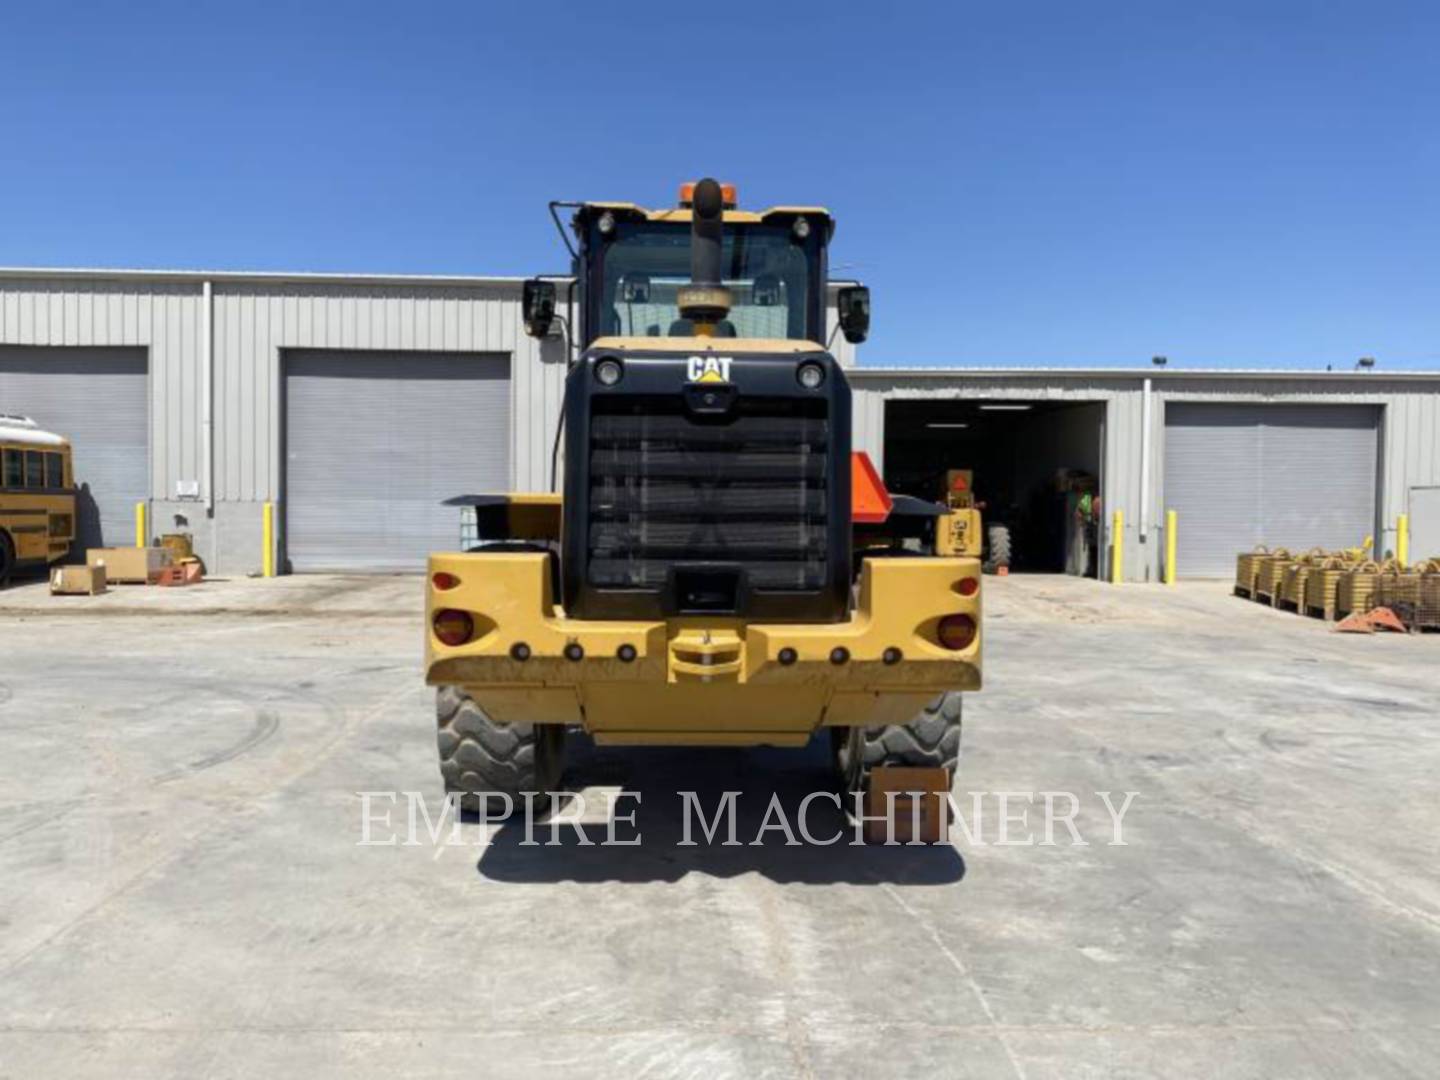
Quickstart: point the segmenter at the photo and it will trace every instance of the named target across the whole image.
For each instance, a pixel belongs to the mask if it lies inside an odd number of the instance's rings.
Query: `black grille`
[[[674,564],[726,564],[742,568],[749,587],[757,591],[818,590],[827,585],[827,509],[829,429],[824,400],[742,398],[725,417],[689,414],[677,397],[595,398],[590,430],[590,514],[586,539],[589,584],[602,588],[662,588]]]

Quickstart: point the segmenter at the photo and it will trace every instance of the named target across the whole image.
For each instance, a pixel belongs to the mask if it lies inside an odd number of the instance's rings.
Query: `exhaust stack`
[[[723,285],[722,260],[724,194],[721,185],[712,178],[704,178],[694,186],[692,200],[691,257],[691,284],[678,290],[677,301],[682,318],[692,321],[696,335],[712,337],[715,325],[727,315],[731,307],[730,291]]]

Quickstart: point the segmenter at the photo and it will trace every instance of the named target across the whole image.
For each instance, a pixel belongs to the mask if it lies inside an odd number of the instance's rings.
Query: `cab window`
[[[44,486],[43,455],[36,451],[25,451],[25,487],[40,488]]]

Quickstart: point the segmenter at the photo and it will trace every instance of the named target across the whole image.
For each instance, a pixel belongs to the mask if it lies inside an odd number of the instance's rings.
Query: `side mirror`
[[[870,325],[870,296],[868,288],[863,286],[850,286],[839,289],[837,295],[837,312],[839,324],[846,340],[854,345],[864,342],[868,336]]]
[[[548,337],[555,317],[556,297],[556,287],[554,282],[537,279],[528,279],[522,285],[522,313],[527,335],[539,339]]]
[[[755,276],[752,286],[751,299],[754,306],[763,307],[779,306],[782,301],[782,288],[780,280],[777,275],[769,273],[762,273]]]
[[[651,280],[648,274],[641,272],[633,272],[622,277],[620,283],[621,300],[626,303],[643,304],[650,304]]]

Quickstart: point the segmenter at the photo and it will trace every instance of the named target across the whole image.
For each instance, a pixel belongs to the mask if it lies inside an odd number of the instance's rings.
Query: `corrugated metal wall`
[[[204,496],[204,279],[212,282],[214,486],[218,520],[234,520],[240,506],[280,498],[280,460],[282,353],[289,348],[505,353],[512,357],[512,487],[525,490],[548,489],[552,442],[562,400],[566,356],[560,338],[538,343],[522,333],[519,281],[481,278],[443,279],[79,271],[27,272],[0,272],[0,344],[47,346],[139,346],[147,349],[150,386],[150,486],[157,517],[195,505],[179,500],[177,484],[196,484]],[[246,562],[227,571],[247,570],[258,564],[258,534],[245,523],[240,540],[226,547]],[[856,349],[837,335],[833,346],[842,364],[854,364]],[[201,535],[209,526],[191,515],[191,526]]]
[[[234,548],[247,562],[224,568],[230,573],[258,566],[258,536],[245,506],[280,496],[281,352],[290,347],[511,353],[514,409],[512,468],[515,487],[540,490],[548,486],[550,449],[563,391],[564,349],[558,340],[539,344],[522,334],[518,282],[495,279],[308,278],[301,276],[216,274],[213,280],[215,479],[218,520],[227,504],[245,515],[246,531]],[[1380,494],[1381,546],[1392,546],[1395,515],[1404,512],[1410,487],[1440,484],[1440,380],[1407,380],[1374,374],[1341,379],[1285,375],[1262,379],[1176,372],[1156,377],[1151,420],[1152,460],[1148,522],[1138,522],[1143,371],[1130,374],[964,371],[916,374],[855,369],[855,444],[883,462],[884,401],[887,397],[926,396],[1041,398],[1100,401],[1107,405],[1105,479],[1111,507],[1126,510],[1126,576],[1155,581],[1160,571],[1165,400],[1331,401],[1373,404],[1384,408]],[[32,345],[134,345],[149,349],[151,498],[174,509],[179,482],[199,481],[203,493],[203,275],[196,274],[0,271],[0,343]],[[833,345],[842,363],[853,363],[856,351],[837,336]]]
[[[319,282],[216,277],[213,288],[215,496],[218,501],[262,501],[279,497],[278,447],[281,351],[290,348],[370,349],[509,353],[512,361],[515,408],[513,483],[531,489],[548,483],[549,441],[558,413],[565,365],[560,342],[540,344],[525,336],[520,323],[518,282],[499,281],[457,285],[418,283]],[[48,279],[0,278],[0,343],[43,345],[134,345],[148,348],[152,404],[151,459],[152,498],[173,501],[178,482],[203,480],[203,402],[202,283],[198,277],[178,280],[137,276],[110,279],[66,276]]]
[[[175,476],[198,477],[199,465],[198,432],[202,410],[198,358],[201,353],[200,283],[57,278],[0,280],[0,343],[43,346],[139,346],[148,348],[151,391],[151,486],[159,494],[173,490]]]
[[[217,439],[215,465],[217,497],[223,500],[262,501],[279,497],[282,354],[285,349],[339,349],[510,354],[515,423],[512,484],[531,490],[545,485],[549,435],[557,419],[564,371],[563,348],[543,349],[521,329],[518,284],[442,287],[338,285],[278,285],[221,282],[215,285],[214,321]]]
[[[1440,484],[1440,379],[1397,379],[1371,374],[1339,379],[1291,375],[1263,378],[1210,375],[1154,377],[1151,406],[1151,467],[1146,521],[1141,521],[1143,386],[1146,373],[1101,376],[1047,371],[890,373],[876,368],[850,372],[854,388],[855,448],[867,450],[883,469],[884,403],[891,398],[1063,399],[1106,403],[1104,476],[1107,540],[1111,513],[1118,508],[1125,513],[1125,576],[1132,581],[1159,581],[1163,564],[1165,402],[1170,401],[1215,401],[1367,404],[1382,408],[1382,443],[1377,505],[1377,549],[1394,548],[1396,516],[1407,511],[1408,492],[1412,487]]]

